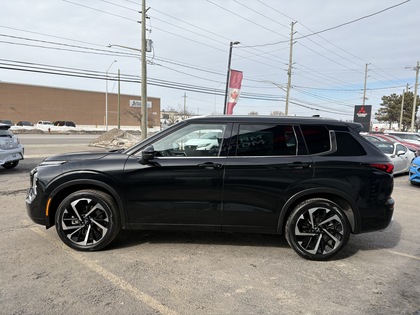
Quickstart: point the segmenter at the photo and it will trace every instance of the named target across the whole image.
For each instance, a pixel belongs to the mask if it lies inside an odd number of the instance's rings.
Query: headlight
[[[27,192],[26,202],[31,203],[35,198],[37,194],[37,190],[38,176],[37,168],[34,168],[30,173],[30,187]]]

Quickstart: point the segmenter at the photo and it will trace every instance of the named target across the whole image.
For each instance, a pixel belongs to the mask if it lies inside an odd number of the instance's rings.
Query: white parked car
[[[189,139],[189,140],[185,142],[185,148],[191,149],[194,150],[210,150],[219,147],[219,141],[222,137],[222,131],[210,131],[194,139]]]
[[[396,174],[408,173],[410,168],[411,163],[416,156],[414,152],[410,151],[407,147],[402,144],[397,142],[378,141],[376,142],[371,142],[374,144],[386,155],[390,157],[394,165],[394,169],[393,173]]]
[[[13,134],[10,130],[10,125],[0,123],[0,165],[4,168],[9,169],[13,168],[17,166],[20,160],[24,159],[24,147],[20,143],[18,137]]]
[[[50,121],[43,121],[41,120],[37,122],[37,125],[40,126],[53,126],[54,124]]]
[[[418,144],[420,143],[420,134],[415,132],[403,132],[390,131],[384,133],[387,134],[397,136],[411,143]]]

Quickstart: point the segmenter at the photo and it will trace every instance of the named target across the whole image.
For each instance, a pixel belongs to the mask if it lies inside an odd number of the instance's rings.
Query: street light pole
[[[113,64],[118,61],[116,60],[114,60],[110,65],[107,70],[106,73],[106,96],[105,113],[105,119],[106,131],[108,131],[108,72]]]
[[[229,87],[230,71],[231,63],[232,51],[233,45],[237,45],[241,43],[238,41],[234,41],[236,42],[230,42],[230,47],[229,52],[228,63],[227,76],[225,94],[224,106],[224,110],[223,114],[225,115],[227,111],[228,92]]]

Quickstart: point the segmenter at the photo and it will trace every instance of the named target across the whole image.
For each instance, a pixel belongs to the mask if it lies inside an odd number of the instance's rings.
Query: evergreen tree
[[[382,99],[381,107],[375,114],[376,119],[381,122],[385,122],[389,124],[389,128],[391,128],[392,124],[400,122],[400,118],[402,98],[402,93],[400,96],[394,93],[388,96],[383,96]],[[414,96],[414,92],[405,92],[404,95],[403,118],[402,119],[402,131],[407,131],[411,126],[412,115]],[[419,103],[419,97],[417,97],[415,113],[416,113],[415,118],[417,114]]]

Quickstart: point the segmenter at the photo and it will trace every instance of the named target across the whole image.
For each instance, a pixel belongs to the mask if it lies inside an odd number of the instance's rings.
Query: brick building
[[[39,120],[43,120],[56,121],[60,120],[73,121],[76,125],[103,126],[106,124],[106,93],[89,91],[30,85],[0,82],[0,119],[10,120],[14,123],[21,121],[28,121],[35,123]],[[140,103],[141,97],[137,95],[126,95],[120,94],[120,126],[140,126]],[[149,127],[153,127],[160,126],[160,98],[148,98],[148,123]],[[118,94],[114,93],[108,93],[108,126],[115,127],[118,125]]]

